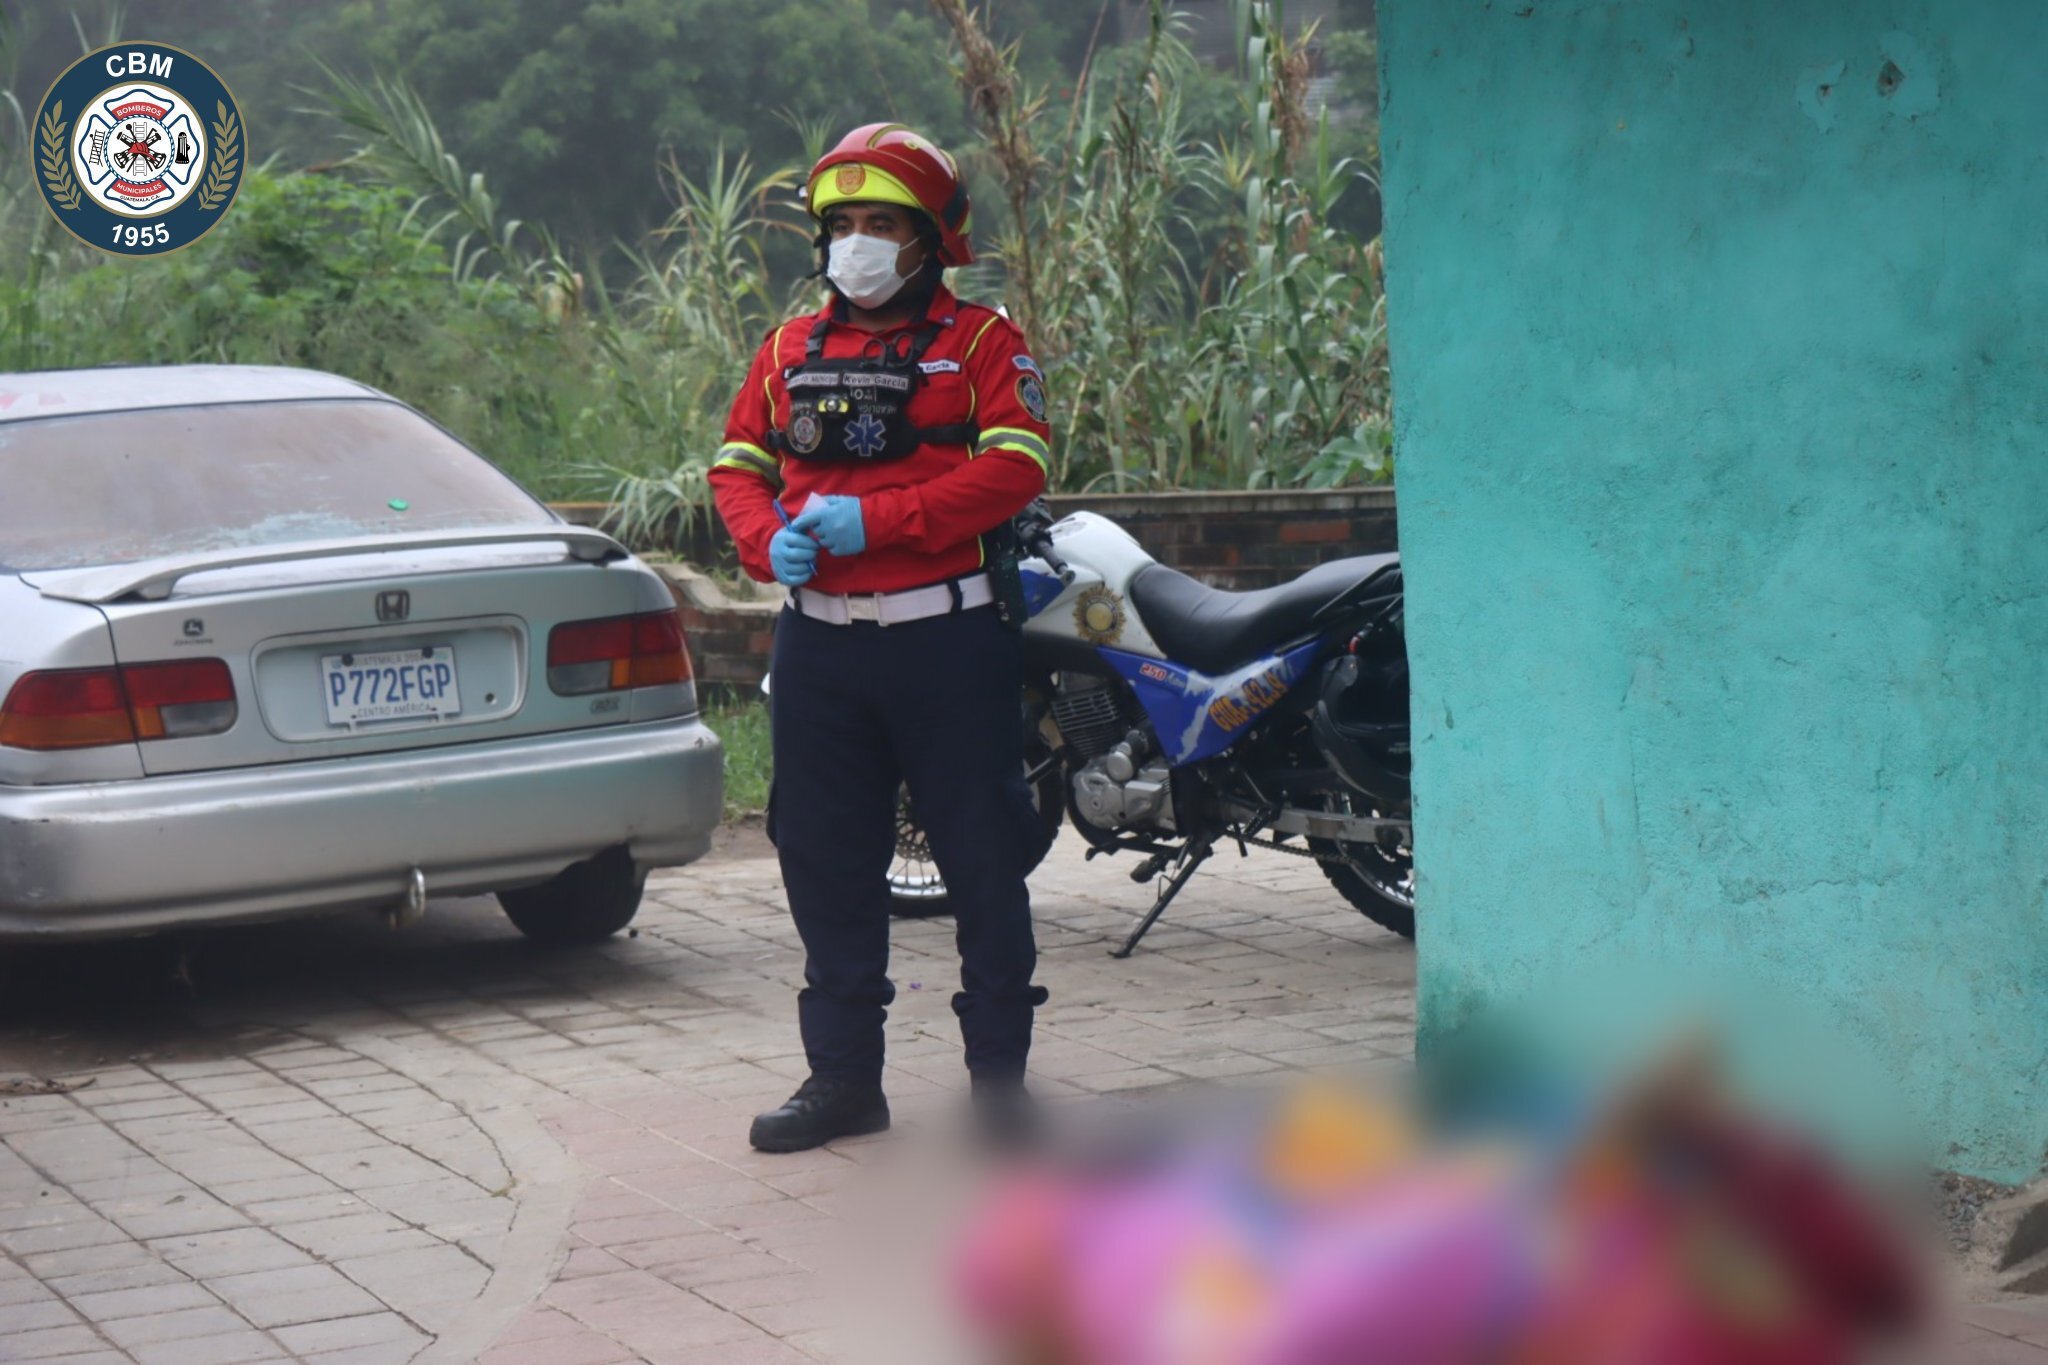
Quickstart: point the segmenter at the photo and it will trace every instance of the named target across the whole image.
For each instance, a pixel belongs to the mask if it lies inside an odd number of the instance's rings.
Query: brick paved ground
[[[100,946],[8,958],[0,1009],[0,1077],[30,1073],[93,1083],[73,1093],[0,1101],[0,1359],[163,1365],[275,1360],[573,1365],[787,1362],[910,1356],[900,1330],[918,1282],[911,1211],[948,1180],[943,1139],[955,1130],[962,1079],[951,1010],[950,920],[899,926],[889,1083],[899,1131],[826,1151],[772,1159],[746,1149],[747,1118],[785,1096],[803,1071],[791,1017],[797,946],[758,840],[741,839],[721,857],[657,880],[635,937],[571,955],[530,951],[486,902],[437,903],[423,924],[397,935],[356,918],[201,935],[184,942]],[[1070,835],[1034,881],[1049,987],[1034,1064],[1043,1094],[1099,1094],[1340,1063],[1406,1069],[1412,1024],[1413,952],[1335,899],[1312,866],[1269,855],[1215,861],[1131,961],[1107,958],[1146,895],[1113,863],[1084,864]],[[2048,1314],[2012,1304],[1977,1311],[1947,1358],[1978,1362],[2048,1360]],[[885,1288],[861,1259],[896,1268]],[[959,1359],[927,1342],[924,1359]]]

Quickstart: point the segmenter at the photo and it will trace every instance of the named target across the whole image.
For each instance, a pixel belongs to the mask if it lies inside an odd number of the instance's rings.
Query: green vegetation
[[[758,700],[725,699],[705,702],[704,721],[718,734],[724,746],[726,819],[731,820],[765,811],[772,772],[769,717],[766,705]]]
[[[1287,37],[1265,0],[1239,0],[1236,70],[1202,66],[1156,2],[1144,41],[1098,51],[1088,22],[1105,11],[1077,0],[999,0],[993,15],[1030,41],[1008,41],[959,0],[818,7],[801,0],[632,0],[575,6],[504,0],[349,0],[304,20],[255,2],[244,31],[187,13],[231,57],[284,23],[333,65],[292,64],[307,89],[272,139],[251,109],[252,148],[336,149],[313,160],[276,152],[251,170],[235,208],[207,240],[169,257],[141,262],[101,257],[69,239],[20,173],[0,185],[0,370],[128,361],[223,360],[312,366],[352,375],[415,403],[547,497],[609,496],[626,510],[626,534],[647,545],[674,514],[700,515],[730,393],[768,325],[815,305],[804,220],[792,194],[803,164],[840,127],[889,112],[913,119],[961,150],[975,189],[982,264],[955,283],[964,295],[1007,304],[1049,370],[1059,485],[1076,488],[1323,486],[1388,477],[1389,401],[1377,246],[1351,227],[1373,196],[1367,168],[1371,125],[1334,127],[1308,117],[1309,36]],[[25,158],[34,95],[19,75],[26,43],[46,70],[123,31],[123,12],[106,10],[52,51],[54,27],[1,25],[0,142]],[[867,82],[820,75],[856,58],[889,79]],[[193,5],[136,0],[128,31],[157,15]],[[1369,54],[1370,36],[1336,35],[1332,48]],[[736,121],[767,107],[776,131]],[[278,91],[257,87],[264,108],[283,109]]]

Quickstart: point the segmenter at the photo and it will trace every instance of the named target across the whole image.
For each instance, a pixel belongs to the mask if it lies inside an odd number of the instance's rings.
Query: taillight
[[[128,666],[120,670],[127,690],[137,739],[182,738],[222,733],[234,725],[238,708],[232,677],[224,660],[199,659]]]
[[[75,749],[168,738],[183,738],[224,732],[234,725],[238,711],[232,678],[224,660],[199,659],[104,668],[36,672],[19,678],[0,707],[0,745],[33,750]]]
[[[557,695],[573,695],[686,682],[693,677],[679,614],[672,610],[637,615],[563,624],[551,630],[548,647],[548,683]]]
[[[39,672],[25,675],[14,684],[0,710],[0,744],[23,749],[62,750],[132,742],[135,736],[119,672],[112,668]]]
[[[691,680],[692,672],[680,617],[676,611],[671,610],[634,617],[634,651],[629,686],[642,687],[680,683]]]

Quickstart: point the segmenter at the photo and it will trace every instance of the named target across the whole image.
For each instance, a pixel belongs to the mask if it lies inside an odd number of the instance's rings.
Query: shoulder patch
[[[1035,360],[1027,354],[1019,353],[1012,356],[1012,363],[1018,369],[1036,377],[1042,385],[1045,379],[1044,373]]]
[[[1028,374],[1020,377],[1016,386],[1016,392],[1021,405],[1034,420],[1042,424],[1047,421],[1046,397],[1041,380],[1033,375]]]

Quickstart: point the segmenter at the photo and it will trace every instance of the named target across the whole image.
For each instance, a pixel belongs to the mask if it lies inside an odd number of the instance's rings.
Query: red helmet
[[[807,181],[807,207],[820,224],[833,204],[848,202],[888,202],[922,210],[932,221],[940,234],[939,259],[944,266],[967,266],[975,259],[969,238],[971,203],[953,158],[932,142],[900,124],[874,123],[854,129],[814,165]]]

